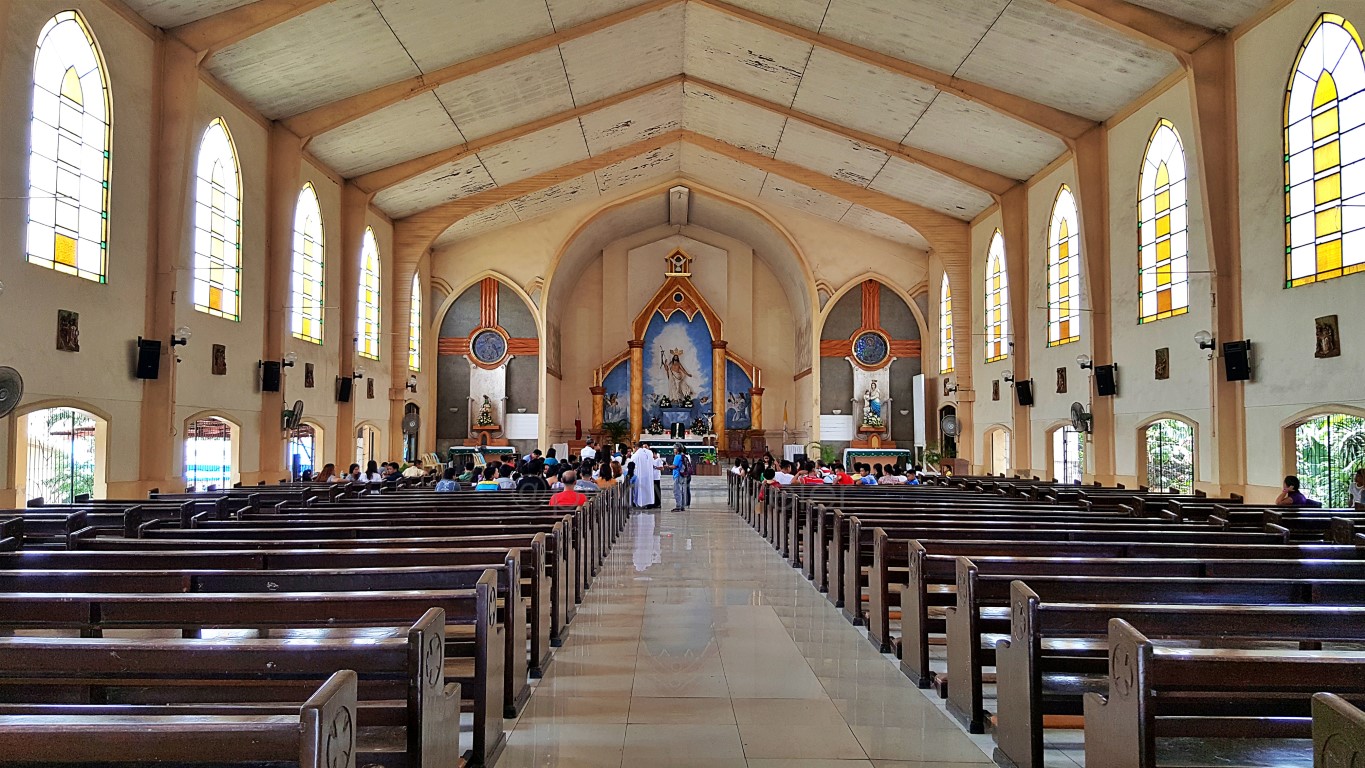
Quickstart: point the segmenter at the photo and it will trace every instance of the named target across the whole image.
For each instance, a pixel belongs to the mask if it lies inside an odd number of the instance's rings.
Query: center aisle
[[[737,515],[725,508],[725,487],[700,476],[694,480],[694,508],[686,513],[635,513],[581,606],[570,633],[511,734],[499,768],[538,766],[671,766],[824,768],[953,768],[991,764],[987,757],[813,588]],[[665,481],[664,506],[673,499]]]

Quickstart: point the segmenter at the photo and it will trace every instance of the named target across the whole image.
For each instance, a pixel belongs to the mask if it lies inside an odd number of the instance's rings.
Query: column
[[[349,181],[342,188],[341,230],[340,345],[338,351],[338,375],[345,377],[353,374],[358,354],[356,339],[359,327],[358,307],[360,262],[369,201],[371,196]],[[353,397],[349,402],[337,404],[335,438],[335,452],[338,462],[354,453],[355,437],[355,403],[359,397]],[[381,354],[398,355],[395,343],[392,349],[386,350],[381,347]],[[405,386],[406,376],[402,380],[392,379],[392,386]],[[392,329],[385,327],[380,330],[386,335],[392,337]],[[386,295],[383,290],[391,284],[381,286],[381,296]],[[397,328],[396,317],[390,320]]]
[[[1002,232],[1006,247],[1006,270],[1008,275],[1009,319],[1009,340],[1013,344],[1009,351],[1015,381],[1025,381],[1030,375],[1029,271],[1028,203],[1026,186],[1020,183],[1001,196]],[[1013,416],[1010,452],[1013,471],[1025,477],[1036,473],[1031,456],[1031,407],[1020,406],[1011,388],[1001,394],[1011,399]]]
[[[643,419],[643,356],[644,340],[631,340],[629,343],[631,380],[630,387],[630,423],[631,433],[628,440],[629,444],[633,445],[643,431],[645,426]]]
[[[726,431],[724,421],[724,408],[726,393],[726,349],[728,345],[728,341],[712,339],[713,365],[712,409],[716,416],[713,420],[716,446],[718,451],[726,447]]]
[[[763,394],[765,390],[763,387],[754,387],[750,389],[751,403],[751,430],[757,435],[763,433],[763,413],[762,409],[763,405]]]
[[[1091,356],[1096,365],[1113,363],[1111,314],[1110,310],[1109,189],[1107,129],[1099,125],[1071,143],[1076,163],[1078,187],[1077,202],[1080,216],[1083,258],[1087,272],[1084,283],[1089,292],[1089,302],[1082,308],[1090,310]],[[1093,426],[1086,457],[1093,457],[1093,479],[1107,485],[1115,483],[1115,417],[1114,398],[1094,395],[1092,389],[1087,393],[1091,399]],[[1087,386],[1092,387],[1093,376],[1087,376]]]
[[[590,436],[595,438],[603,429],[604,417],[604,396],[606,391],[604,387],[599,384],[590,388],[590,392],[592,397],[591,410],[591,425]]]

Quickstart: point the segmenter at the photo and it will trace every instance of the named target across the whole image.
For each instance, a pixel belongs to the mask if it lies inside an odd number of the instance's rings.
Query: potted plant
[[[925,446],[922,457],[925,465],[930,467],[934,467],[938,466],[943,458],[942,452],[937,443],[930,443]]]
[[[604,422],[601,427],[611,443],[611,448],[625,443],[629,436],[629,422],[622,420],[620,421]]]

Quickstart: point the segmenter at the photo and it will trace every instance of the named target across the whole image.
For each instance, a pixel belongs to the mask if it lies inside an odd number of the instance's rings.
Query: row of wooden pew
[[[104,501],[0,511],[0,763],[30,764],[183,761],[227,764],[287,760],[309,765],[492,766],[504,746],[503,718],[516,716],[530,695],[530,679],[543,675],[630,510],[623,488],[601,491],[580,508],[549,507],[549,493],[436,494],[428,489],[286,485],[194,494],[154,494],[147,501]]]
[[[1043,766],[1045,726],[1075,726],[1084,718],[1086,765],[1121,768],[1183,763],[1181,753],[1269,751],[1286,765],[1312,764],[1309,743],[1313,711],[1336,713],[1334,744],[1361,743],[1350,705],[1365,702],[1365,536],[1353,531],[1365,518],[1362,510],[1297,510],[1255,507],[1236,497],[1220,499],[1127,489],[1071,486],[1016,478],[958,478],[920,487],[792,486],[767,491],[761,504],[753,481],[734,477],[730,503],[855,624],[866,624],[869,638],[880,651],[895,654],[905,674],[921,688],[935,687],[968,731],[994,733],[997,763],[1007,766]],[[1345,699],[1312,698],[1323,690]]]

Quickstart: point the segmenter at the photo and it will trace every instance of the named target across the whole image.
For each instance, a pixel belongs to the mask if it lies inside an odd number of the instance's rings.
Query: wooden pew
[[[1315,693],[1311,701],[1314,768],[1331,768],[1335,766],[1356,766],[1365,764],[1365,713],[1335,694],[1327,693]]]
[[[1158,740],[1175,737],[1194,739],[1311,739],[1311,696],[1316,692],[1330,689],[1354,697],[1365,695],[1365,652],[1269,651],[1172,648],[1156,645],[1126,621],[1114,618],[1109,625],[1108,644],[1109,666],[1107,695],[1086,693],[1084,703],[1086,765],[1110,768],[1156,768]],[[1308,742],[1289,742],[1276,765],[1309,765]],[[1236,756],[1222,750],[1219,758],[1235,764]]]
[[[0,715],[0,759],[15,764],[205,763],[226,764],[296,763],[302,768],[356,768],[356,674],[345,669],[332,675],[299,709],[297,715],[246,714],[210,716],[187,714],[125,715]]]

